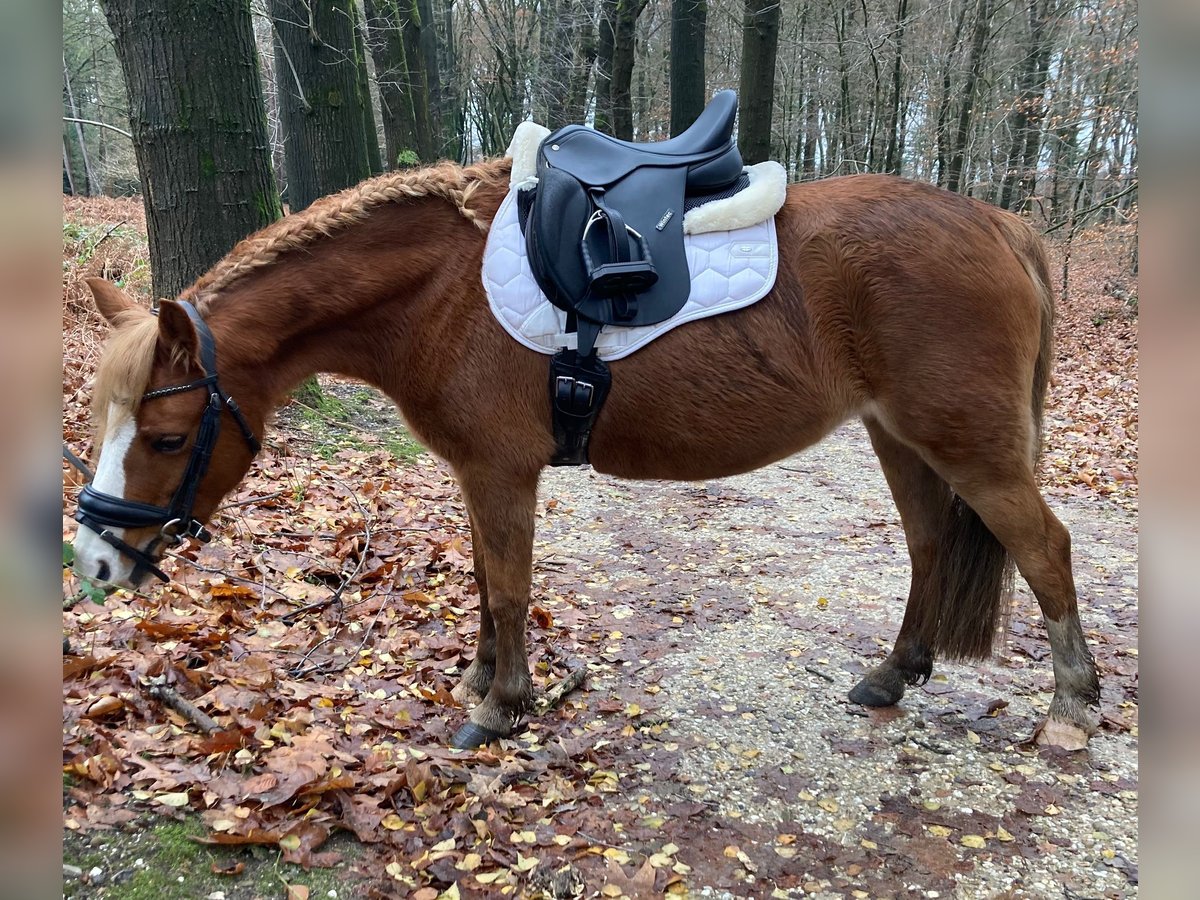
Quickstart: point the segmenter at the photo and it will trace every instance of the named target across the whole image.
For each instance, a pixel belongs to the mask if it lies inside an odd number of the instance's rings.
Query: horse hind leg
[[[1100,702],[1100,688],[1094,660],[1087,646],[1079,616],[1077,596],[1071,568],[1070,534],[1039,495],[1031,466],[1008,471],[1001,469],[978,481],[955,482],[965,499],[977,510],[993,534],[1004,544],[1036,597],[1045,622],[1052,653],[1055,689],[1046,720],[1037,731],[1037,743],[1051,744],[1067,749],[1083,749],[1099,724],[1094,709]]]
[[[911,560],[911,583],[904,618],[891,654],[849,692],[850,701],[872,707],[893,705],[903,697],[907,686],[925,683],[930,678],[935,651],[947,652],[952,656],[987,655],[995,629],[1005,585],[1005,552],[970,511],[956,507],[955,496],[947,484],[915,451],[891,435],[877,420],[866,418],[864,422],[901,517]],[[975,611],[969,618],[965,609]]]

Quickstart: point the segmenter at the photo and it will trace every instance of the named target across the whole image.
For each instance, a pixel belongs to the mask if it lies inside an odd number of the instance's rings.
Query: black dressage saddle
[[[560,351],[551,362],[551,394],[558,451],[551,464],[568,465],[586,462],[588,436],[612,380],[607,366],[597,358],[593,344],[604,326],[639,326],[659,323],[678,313],[688,301],[691,285],[684,245],[683,224],[685,210],[702,202],[734,194],[747,183],[742,160],[732,137],[738,98],[732,90],[717,93],[691,127],[673,139],[652,143],[629,143],[580,125],[569,125],[548,135],[537,153],[537,190],[517,193],[529,264],[536,280],[550,302],[568,313],[567,329],[577,334],[577,349]]]

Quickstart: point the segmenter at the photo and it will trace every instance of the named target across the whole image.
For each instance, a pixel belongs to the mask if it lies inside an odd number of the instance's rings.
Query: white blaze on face
[[[110,405],[106,433],[93,483],[95,490],[117,497],[124,497],[126,456],[136,433],[136,422],[127,409],[115,403]],[[133,562],[102,539],[91,528],[80,525],[74,544],[76,561],[73,568],[78,576],[97,578],[119,584],[127,584],[133,571]],[[109,531],[118,538],[124,539],[125,529],[110,526]]]

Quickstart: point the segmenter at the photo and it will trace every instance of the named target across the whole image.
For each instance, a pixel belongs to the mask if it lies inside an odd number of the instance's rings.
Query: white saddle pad
[[[631,354],[665,332],[690,321],[742,308],[762,298],[774,286],[778,265],[777,239],[773,216],[762,223],[735,230],[685,235],[685,247],[692,283],[689,299],[679,313],[662,323],[635,327],[604,326],[596,343],[598,354],[603,360],[615,360]],[[524,346],[546,354],[577,346],[575,333],[566,333],[566,312],[552,305],[541,291],[531,272],[519,223],[515,189],[504,200],[491,226],[483,260],[482,278],[492,312],[508,333]]]

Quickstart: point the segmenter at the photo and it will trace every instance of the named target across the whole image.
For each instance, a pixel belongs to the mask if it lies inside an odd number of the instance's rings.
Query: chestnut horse
[[[1034,478],[1050,368],[1053,313],[1046,256],[1031,228],[1009,213],[934,187],[892,177],[864,175],[793,185],[776,220],[781,260],[775,287],[750,307],[679,327],[612,366],[612,390],[591,438],[590,463],[599,471],[630,479],[713,479],[762,467],[807,447],[853,416],[863,420],[899,510],[911,557],[911,589],[892,654],[851,690],[851,700],[873,706],[895,704],[908,686],[929,679],[934,657],[981,658],[988,654],[1003,622],[1013,561],[1035,593],[1047,626],[1057,688],[1038,740],[1079,748],[1095,729],[1100,686],[1078,617],[1068,532],[1043,501]],[[547,358],[510,339],[490,313],[479,275],[486,230],[508,188],[509,161],[491,161],[467,169],[449,164],[373,178],[249,236],[181,296],[198,310],[200,328],[181,302],[162,301],[156,318],[107,281],[88,281],[100,312],[114,326],[97,375],[93,403],[101,450],[94,488],[110,497],[174,509],[205,408],[236,397],[241,413],[224,412],[210,465],[201,468],[189,512],[197,528],[246,473],[270,415],[306,376],[330,371],[375,385],[395,400],[416,438],[453,466],[467,503],[482,610],[477,652],[458,690],[476,703],[453,743],[469,747],[512,732],[532,701],[525,636],[538,479],[553,454]],[[122,546],[153,559],[162,543],[159,526],[134,518],[79,528],[77,572],[127,586],[147,571]],[[217,373],[205,370],[203,343],[215,343]]]

